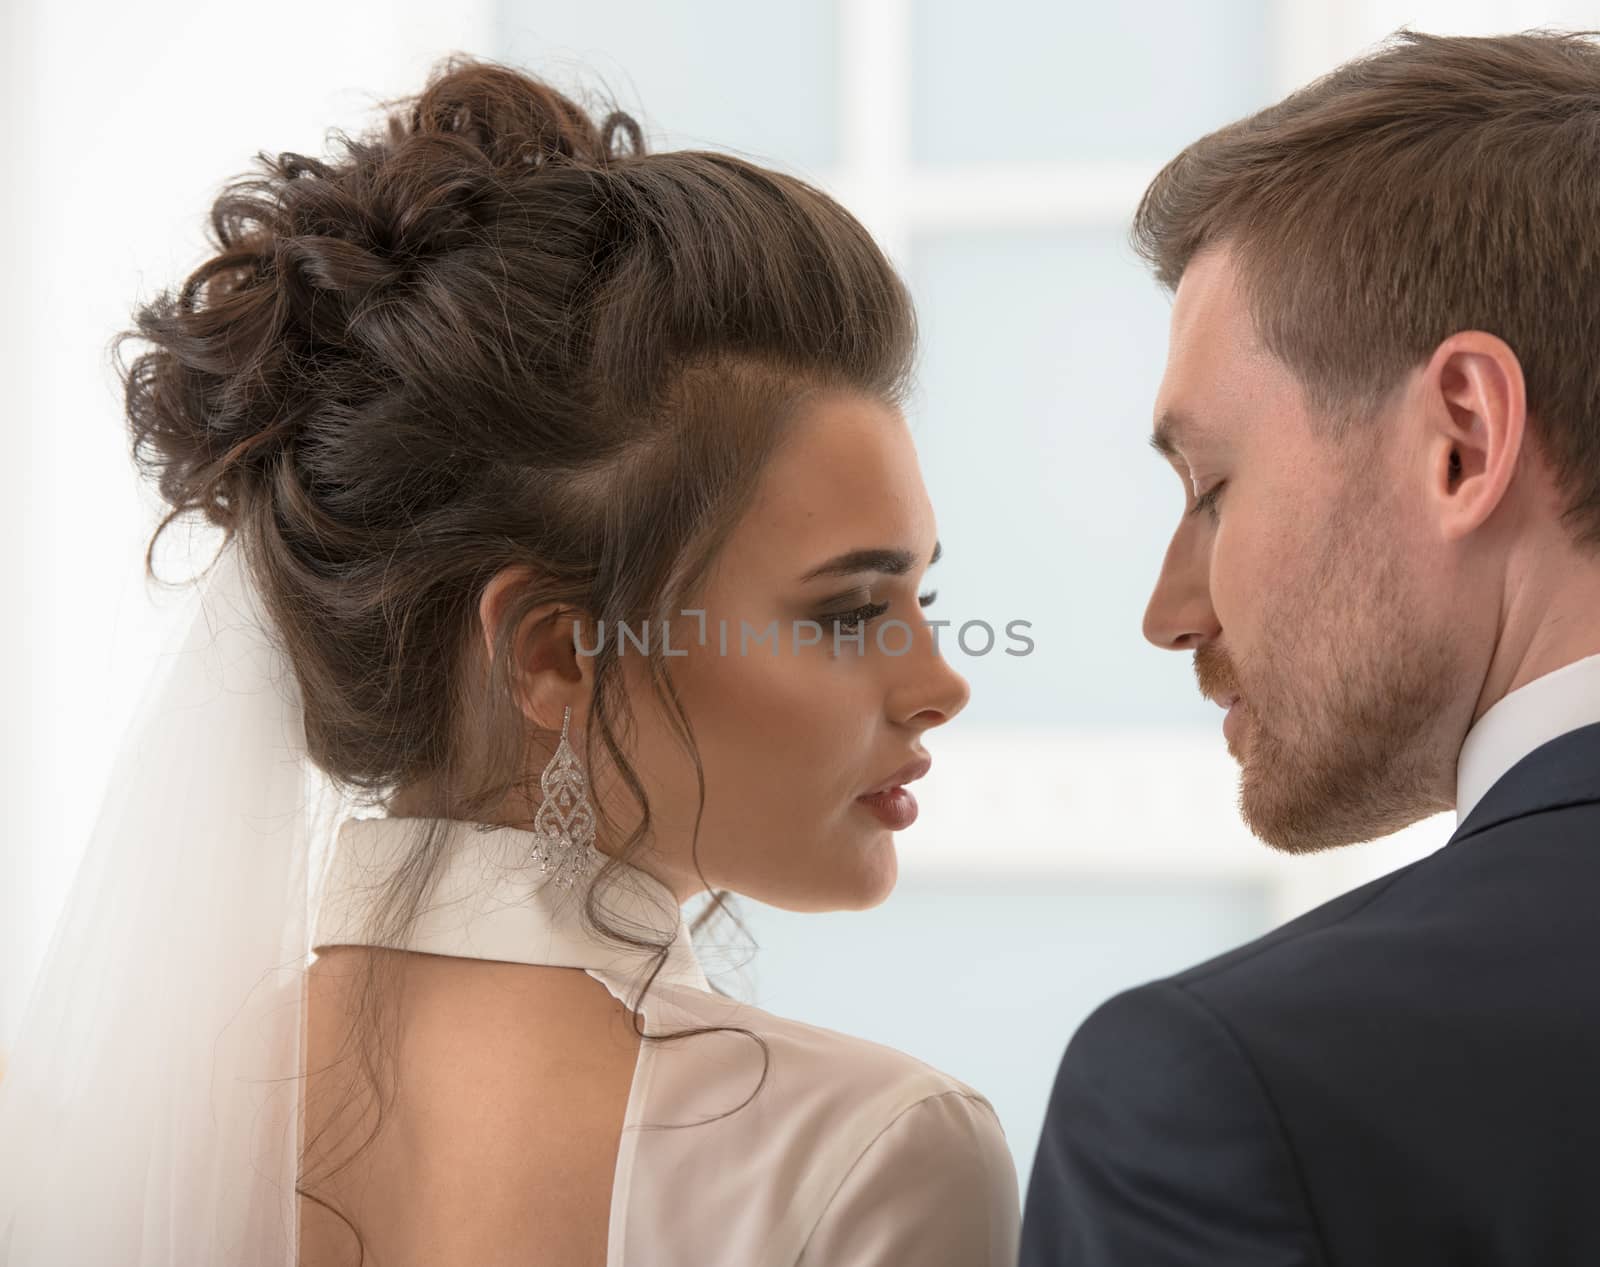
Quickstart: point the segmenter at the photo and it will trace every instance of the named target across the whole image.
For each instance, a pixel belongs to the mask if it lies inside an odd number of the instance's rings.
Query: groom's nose
[[[1216,638],[1221,630],[1211,599],[1208,550],[1193,535],[1179,532],[1170,544],[1143,619],[1143,634],[1154,646],[1171,651],[1192,651]]]

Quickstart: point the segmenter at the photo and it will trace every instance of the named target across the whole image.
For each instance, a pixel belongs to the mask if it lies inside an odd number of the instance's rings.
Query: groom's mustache
[[[1195,652],[1194,668],[1201,693],[1208,698],[1221,702],[1241,693],[1236,676],[1222,651],[1214,644],[1205,644]]]

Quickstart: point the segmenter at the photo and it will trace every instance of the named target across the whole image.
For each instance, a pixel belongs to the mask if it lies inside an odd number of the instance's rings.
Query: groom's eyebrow
[[[890,575],[905,575],[916,565],[916,556],[908,551],[881,547],[860,549],[846,552],[807,572],[799,579],[804,582],[822,577],[845,576],[863,572],[878,572]],[[936,542],[928,562],[930,567],[942,557],[942,542]]]
[[[1204,433],[1188,415],[1172,410],[1165,410],[1159,417],[1149,441],[1150,447],[1169,461],[1181,458],[1181,448],[1187,436],[1191,447],[1194,440],[1204,439]]]

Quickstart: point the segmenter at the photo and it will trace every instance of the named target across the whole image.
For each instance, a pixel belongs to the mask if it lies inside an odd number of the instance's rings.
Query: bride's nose
[[[900,660],[902,667],[891,690],[888,705],[889,714],[895,721],[925,729],[944,724],[964,709],[970,698],[970,686],[967,680],[946,658],[942,641],[937,651],[933,645],[934,631],[928,627],[916,629],[916,642]]]

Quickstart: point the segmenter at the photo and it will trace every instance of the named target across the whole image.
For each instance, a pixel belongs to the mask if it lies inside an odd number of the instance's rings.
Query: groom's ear
[[[1504,499],[1523,450],[1526,431],[1526,388],[1520,360],[1505,342],[1493,334],[1477,330],[1455,333],[1440,344],[1421,373],[1423,435],[1420,461],[1424,494],[1432,520],[1445,540],[1460,540],[1485,523]]]

